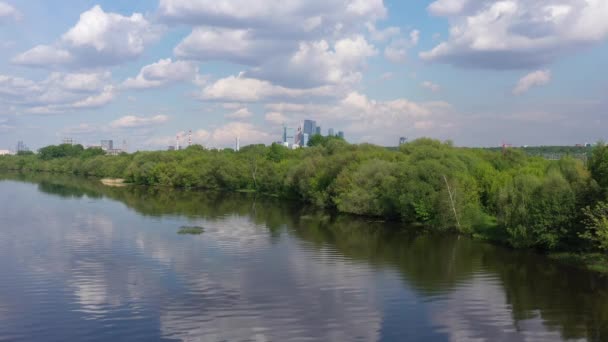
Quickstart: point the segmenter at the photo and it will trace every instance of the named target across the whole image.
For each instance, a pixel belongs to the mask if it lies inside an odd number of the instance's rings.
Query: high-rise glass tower
[[[105,151],[109,151],[114,149],[113,144],[113,140],[102,140],[101,143],[101,148]]]
[[[312,120],[306,120],[304,121],[303,132],[304,134],[308,134],[310,136],[314,135],[316,130],[316,122]]]
[[[29,151],[29,148],[25,145],[23,141],[18,141],[17,146],[17,152],[22,152]]]

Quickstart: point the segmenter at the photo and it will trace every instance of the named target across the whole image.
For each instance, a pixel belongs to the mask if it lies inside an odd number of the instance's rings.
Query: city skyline
[[[602,73],[608,59],[608,3],[595,0],[541,0],[530,2],[519,0],[444,0],[412,2],[389,0],[290,0],[280,5],[268,0],[249,3],[238,0],[225,0],[222,7],[210,0],[166,0],[120,3],[109,1],[76,0],[54,4],[41,0],[0,0],[0,33],[3,43],[0,53],[0,150],[15,150],[20,140],[32,150],[69,138],[84,145],[98,144],[102,140],[129,141],[129,150],[162,149],[175,144],[176,136],[192,131],[192,142],[210,147],[234,147],[236,136],[242,145],[280,141],[283,124],[293,128],[310,119],[306,134],[346,131],[349,142],[395,146],[401,137],[448,139],[461,146],[538,145],[573,145],[605,140],[608,81]]]

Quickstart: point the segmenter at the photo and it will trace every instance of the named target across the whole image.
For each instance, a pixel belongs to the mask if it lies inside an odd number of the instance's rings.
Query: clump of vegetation
[[[599,202],[593,207],[587,207],[582,210],[585,218],[584,222],[585,226],[585,231],[579,235],[583,238],[586,239],[596,247],[603,251],[608,251],[608,203],[604,202]]]
[[[178,234],[183,235],[200,235],[205,232],[203,227],[195,226],[183,226],[179,228]]]

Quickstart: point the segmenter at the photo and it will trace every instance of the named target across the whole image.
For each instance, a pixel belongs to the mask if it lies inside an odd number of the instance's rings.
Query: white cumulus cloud
[[[238,120],[247,119],[253,116],[253,113],[247,108],[241,108],[224,116],[229,119],[234,119]]]
[[[422,52],[419,56],[424,60],[469,67],[497,69],[519,69],[537,67],[548,64],[563,55],[576,51],[581,47],[599,43],[608,37],[608,1],[600,0],[539,0],[535,1],[519,0],[483,0],[474,2],[461,0],[438,0],[431,4],[429,9],[433,14],[448,17],[450,24],[449,38],[428,51]]]
[[[78,22],[59,39],[54,45],[39,45],[14,57],[12,61],[17,64],[47,68],[60,65],[89,67],[115,65],[131,60],[141,55],[148,44],[156,40],[160,34],[159,28],[151,23],[140,13],[135,13],[130,16],[124,16],[120,14],[106,12],[98,5],[81,14]]]
[[[226,61],[247,66],[246,76],[264,80],[284,87],[305,88],[339,82],[359,82],[366,60],[376,54],[376,50],[361,33],[367,26],[369,33],[377,38],[393,35],[398,28],[389,28],[384,32],[373,32],[376,21],[386,16],[387,11],[383,0],[294,0],[290,1],[264,0],[254,2],[242,0],[200,0],[196,1],[178,0],[161,0],[159,6],[159,18],[171,23],[192,25],[192,32],[175,47],[174,53],[178,58],[205,61],[215,60]]]
[[[155,63],[143,67],[137,76],[133,78],[129,78],[123,82],[123,87],[133,89],[143,89],[160,87],[170,83],[185,81],[193,81],[197,79],[198,75],[198,68],[195,63],[188,61],[173,61],[169,58],[167,59],[162,59]]]
[[[6,75],[0,75],[0,104],[15,105],[29,113],[55,113],[69,111],[77,108],[82,109],[99,107],[109,103],[114,98],[115,88],[111,84],[111,72],[81,73],[67,73],[53,72],[45,79],[37,81]]]
[[[367,59],[377,54],[376,48],[360,35],[337,40],[332,46],[327,40],[307,42],[301,42],[297,51],[287,59],[267,64],[258,69],[248,73],[257,78],[276,80],[279,84],[293,87],[306,88],[326,85],[353,84],[359,82],[362,77],[362,71],[365,67]]]
[[[10,21],[12,21],[17,20],[21,18],[21,13],[14,7],[6,2],[0,1],[0,24]]]
[[[150,117],[136,116],[132,115],[128,115],[120,118],[110,123],[110,127],[115,128],[137,128],[155,125],[166,123],[169,119],[169,117],[165,115],[158,115]]]
[[[257,65],[262,63],[269,58],[269,51],[273,51],[273,54],[284,53],[295,44],[295,42],[275,40],[256,36],[254,31],[250,29],[238,29],[206,27],[196,27],[193,31],[176,46],[173,53],[179,58],[199,60],[203,61],[214,60],[228,61],[240,64],[249,65]]]
[[[265,114],[265,120],[270,123],[274,125],[281,125],[285,123],[289,120],[285,115],[279,112],[269,112]]]
[[[256,102],[276,98],[295,98],[311,96],[326,96],[329,89],[324,87],[307,89],[302,89],[288,88],[272,84],[267,81],[251,78],[244,77],[240,76],[231,76],[220,79],[203,88],[200,98],[203,100],[209,100],[229,102]]]
[[[545,85],[551,82],[552,76],[551,72],[547,70],[540,70],[528,74],[521,78],[513,90],[513,94],[520,95],[526,92],[531,88]]]

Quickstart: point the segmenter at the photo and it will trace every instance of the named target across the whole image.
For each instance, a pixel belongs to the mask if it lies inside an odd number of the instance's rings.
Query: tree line
[[[239,150],[209,150],[197,145],[178,151],[145,151],[108,157],[100,149],[86,149],[79,145],[61,145],[42,148],[37,154],[0,157],[0,169],[24,172],[46,172],[98,177],[124,178],[128,182],[140,185],[255,192],[302,201],[341,212],[399,221],[437,231],[455,231],[504,243],[517,248],[532,248],[549,251],[603,252],[608,251],[608,147],[601,143],[594,147],[586,165],[582,161],[568,157],[553,161],[531,156],[520,150],[495,151],[454,147],[452,143],[428,139],[419,139],[403,145],[395,150],[368,144],[352,145],[338,138],[312,140],[309,148],[292,150],[280,145],[250,145]]]

